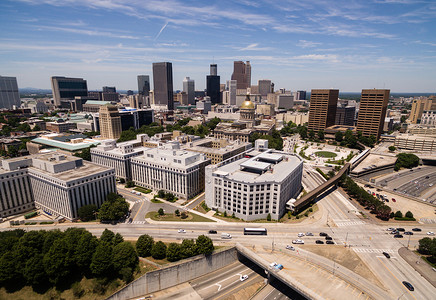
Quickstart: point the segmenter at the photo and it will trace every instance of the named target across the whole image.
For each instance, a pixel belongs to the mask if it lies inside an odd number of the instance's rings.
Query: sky
[[[50,88],[50,76],[82,77],[88,81],[88,90],[101,90],[103,86],[115,86],[121,90],[137,90],[137,74],[152,75],[152,62],[172,61],[174,89],[181,89],[183,78],[188,76],[195,80],[196,90],[204,90],[210,63],[216,63],[222,83],[230,79],[234,60],[250,60],[252,68],[252,85],[260,79],[271,79],[277,88],[285,88],[292,91],[316,88],[337,88],[342,92],[358,92],[365,88],[386,88],[394,92],[436,92],[436,0],[245,0],[57,0],[0,0],[0,76],[17,76],[19,87]]]

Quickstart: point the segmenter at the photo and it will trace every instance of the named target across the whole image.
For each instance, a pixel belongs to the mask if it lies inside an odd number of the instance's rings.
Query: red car
[[[395,202],[396,202],[395,198],[392,198],[392,201]]]

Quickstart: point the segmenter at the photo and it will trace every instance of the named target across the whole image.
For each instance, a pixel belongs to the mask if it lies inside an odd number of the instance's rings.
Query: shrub
[[[167,247],[162,241],[157,241],[153,246],[151,252],[151,254],[154,259],[163,259],[166,257],[166,253]]]
[[[269,212],[267,216],[267,221],[271,221],[272,217],[271,219],[271,215]]]
[[[196,240],[196,244],[198,251],[199,255],[200,254],[210,255],[213,252],[214,248],[212,240],[208,237],[204,235],[200,235]]]
[[[397,211],[394,216],[396,218],[402,218],[403,216],[402,212],[401,211]]]
[[[158,214],[161,216],[163,216],[165,214],[163,208],[161,208],[158,210]]]
[[[98,210],[96,205],[92,204],[88,205],[85,205],[80,207],[78,211],[78,215],[81,220],[85,222],[92,220],[95,220],[95,214],[97,211]]]
[[[181,246],[179,244],[175,243],[170,243],[166,251],[166,256],[168,260],[168,261],[172,262],[176,261],[180,259],[181,250]]]
[[[396,149],[396,147],[394,146],[389,146],[388,149],[390,152],[394,152]]]
[[[151,255],[151,251],[154,244],[154,239],[150,236],[146,234],[144,234],[139,237],[136,243],[136,248],[137,252],[140,257],[147,257]]]
[[[407,211],[405,215],[406,218],[413,218],[413,213],[411,211]]]
[[[182,212],[181,215],[181,219],[185,219],[188,218],[188,214],[186,212]]]
[[[180,212],[177,208],[175,211],[175,215],[178,216],[180,216]]]

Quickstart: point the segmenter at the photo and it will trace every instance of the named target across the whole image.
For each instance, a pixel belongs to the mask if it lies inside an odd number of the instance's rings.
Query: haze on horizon
[[[103,1],[81,0],[7,0],[0,3],[1,26],[5,29],[0,34],[0,60],[2,76],[16,76],[19,87],[50,88],[50,76],[82,77],[87,80],[89,90],[100,90],[103,85],[114,86],[121,90],[137,89],[136,76],[140,74],[152,75],[152,62],[169,61],[173,63],[174,89],[181,89],[183,77],[188,76],[195,80],[197,90],[203,90],[210,63],[217,63],[222,83],[230,79],[234,60],[250,60],[252,67],[252,84],[257,84],[257,79],[272,79],[277,89],[308,90],[315,88],[337,88],[341,91],[358,92],[365,88],[389,88],[393,92],[414,92],[431,93],[436,91],[436,5],[435,1],[391,0],[362,0],[354,1],[338,0],[332,4],[327,1],[265,0],[216,1],[146,0],[109,0]]]

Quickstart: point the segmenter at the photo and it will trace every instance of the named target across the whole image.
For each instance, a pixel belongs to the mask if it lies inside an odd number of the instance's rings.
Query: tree
[[[157,241],[153,246],[151,252],[152,257],[155,259],[164,259],[166,256],[166,252],[167,246],[161,241]]]
[[[158,213],[161,217],[162,216],[165,214],[163,208],[159,208]]]
[[[70,245],[65,237],[55,241],[48,252],[44,255],[43,262],[44,267],[45,271],[49,278],[50,282],[56,285],[67,280],[71,276],[73,267],[72,259],[69,255],[70,251],[69,252]]]
[[[198,249],[198,253],[201,254],[209,255],[213,252],[214,248],[212,240],[208,237],[204,235],[200,235],[196,240],[196,245]]]
[[[175,211],[175,215],[178,216],[180,215],[180,212],[177,208]]]
[[[403,216],[403,215],[401,211],[397,211],[397,213],[396,211],[394,217],[397,218],[402,218]]]
[[[405,116],[401,116],[401,120],[400,118],[401,123],[405,123],[407,119],[407,117]]]
[[[113,247],[113,253],[113,260],[112,258],[114,270],[117,272],[120,272],[122,268],[126,267],[131,268],[133,271],[139,263],[138,256],[133,246],[128,242],[122,242]]]
[[[124,240],[123,236],[119,233],[115,234],[115,235],[112,241],[113,245],[115,246],[119,244],[124,242]]]
[[[405,215],[406,218],[413,218],[413,213],[411,211],[407,211]]]
[[[97,211],[98,210],[96,205],[92,204],[88,204],[90,205],[85,205],[80,207],[78,211],[78,215],[81,220],[85,222],[92,220],[95,220],[95,215]]]
[[[325,134],[324,135],[324,130],[319,130],[317,134],[320,140],[324,140]]]
[[[166,198],[165,197],[165,191],[163,190],[159,190],[157,196],[162,199]]]
[[[341,142],[343,139],[343,133],[339,131],[335,133],[335,139],[337,142]]]
[[[436,238],[430,239],[432,238],[426,237],[424,238],[419,240],[419,243],[418,252],[422,254],[427,255],[432,254],[433,256],[435,255],[436,247]]]
[[[87,161],[91,161],[91,154],[90,149],[92,146],[91,147],[83,149],[81,152],[74,153],[74,156],[82,158],[82,159]]]
[[[394,146],[389,146],[388,149],[390,152],[394,152],[396,149],[396,147]]]
[[[147,257],[151,255],[151,251],[154,244],[154,239],[150,236],[146,234],[144,234],[139,237],[136,243],[136,248],[137,252],[140,257]]]
[[[315,133],[313,129],[310,129],[308,133],[309,138],[312,139],[315,137]]]
[[[271,221],[272,217],[271,219],[271,215],[269,212],[267,216],[267,221]]]
[[[92,261],[90,265],[90,269],[94,275],[99,277],[103,277],[111,272],[113,268],[113,262],[112,264],[113,254],[113,249],[110,243],[104,241],[100,241],[99,245],[97,247],[93,256]]]
[[[20,269],[16,268],[17,263],[17,259],[13,251],[6,251],[8,252],[4,253],[0,259],[0,285],[6,287],[14,285],[21,280],[21,278]]]
[[[297,129],[297,130],[302,140],[303,139],[307,139],[307,128],[308,127],[302,126]]]
[[[182,259],[188,258],[194,256],[198,254],[198,248],[194,241],[195,240],[188,239],[184,239],[180,247],[180,255]]]
[[[100,209],[98,214],[99,218],[103,221],[116,221],[126,216],[129,210],[129,205],[125,199],[117,195],[116,199],[112,200],[112,196],[105,201],[102,205]]]
[[[409,153],[401,153],[397,155],[397,160],[396,160],[394,169],[397,171],[402,167],[410,169],[419,165],[419,157],[413,154]]]
[[[135,185],[133,181],[132,180],[128,180],[126,183],[125,187],[128,188],[134,187]]]
[[[27,282],[27,284],[31,285],[35,288],[36,287],[38,287],[43,284],[47,281],[47,275],[44,268],[44,264],[40,263],[42,262],[44,257],[43,254],[38,253],[27,261],[24,268],[23,273],[23,275]]]
[[[168,260],[168,261],[173,262],[179,260],[181,257],[180,253],[181,247],[179,244],[175,243],[170,243],[166,251],[166,256]]]
[[[75,259],[78,266],[81,269],[85,272],[89,271],[89,268],[92,261],[93,255],[98,245],[98,239],[89,232],[85,231],[81,236],[77,244],[75,256],[77,258]]]
[[[112,230],[105,229],[100,237],[100,241],[112,244],[115,236],[114,232],[110,231]]]

